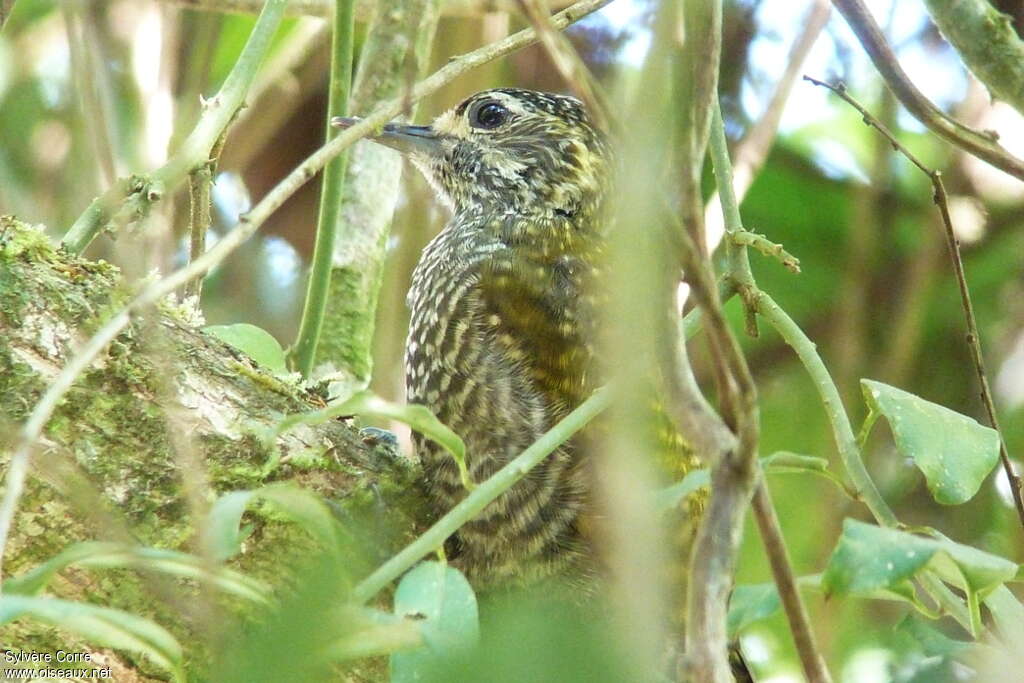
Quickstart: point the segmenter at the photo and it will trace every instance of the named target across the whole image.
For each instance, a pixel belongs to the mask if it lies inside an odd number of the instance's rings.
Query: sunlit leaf
[[[945,504],[962,504],[973,497],[998,460],[999,438],[996,432],[970,418],[889,385],[869,380],[861,380],[863,393],[871,410],[884,416],[889,422],[899,453],[912,459],[924,475],[929,490],[937,502]]]
[[[426,646],[412,651],[393,653],[390,659],[392,683],[402,683],[421,680],[424,671],[429,670],[438,661],[472,648],[477,642],[479,635],[477,606],[475,594],[463,575],[453,568],[438,562],[423,562],[404,576],[396,590],[394,602],[396,615],[408,619],[422,620],[421,631]]]
[[[239,323],[228,325],[213,325],[202,328],[206,332],[246,354],[260,365],[276,373],[286,373],[285,353],[277,340],[263,329],[249,323]]]
[[[75,634],[87,641],[99,646],[125,650],[146,656],[156,664],[171,673],[176,680],[184,680],[182,648],[175,638],[160,626],[149,620],[123,611],[86,603],[48,598],[5,594],[0,599],[0,624],[8,623],[17,619],[26,617],[38,620]]]

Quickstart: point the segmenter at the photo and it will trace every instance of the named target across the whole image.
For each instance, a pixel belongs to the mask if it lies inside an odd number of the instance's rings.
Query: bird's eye
[[[473,127],[490,130],[498,127],[505,123],[509,116],[509,111],[505,107],[498,103],[493,101],[485,101],[472,109],[470,113],[470,123]]]

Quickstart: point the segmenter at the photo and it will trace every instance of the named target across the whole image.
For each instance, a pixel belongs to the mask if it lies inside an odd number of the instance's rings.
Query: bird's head
[[[582,104],[576,98],[521,89],[500,89],[479,92],[436,118],[431,126],[417,126],[395,123],[387,124],[373,140],[398,150],[410,158],[444,200],[456,211],[481,210],[486,212],[574,216],[581,212],[596,211],[607,186],[609,171],[609,155],[604,136],[593,127]],[[346,128],[358,119],[335,119],[334,124]]]

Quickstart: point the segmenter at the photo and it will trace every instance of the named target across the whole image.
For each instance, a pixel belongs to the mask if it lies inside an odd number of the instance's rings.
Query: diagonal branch
[[[240,107],[282,19],[287,0],[267,0],[265,7],[238,59],[218,93],[204,104],[204,111],[195,127],[174,156],[164,165],[148,176],[138,176],[116,182],[110,189],[94,200],[68,231],[63,240],[64,246],[73,253],[80,254],[113,219],[128,210],[128,218],[145,215],[151,206],[184,181],[191,171],[209,161],[211,151],[230,123]]]
[[[157,0],[163,3],[196,10],[215,12],[255,14],[260,11],[262,0]],[[441,9],[446,16],[471,16],[500,11],[514,11],[517,0],[442,0]],[[334,0],[291,0],[287,13],[291,16],[310,16],[324,18],[329,18],[333,12]],[[368,19],[374,10],[375,0],[355,0],[355,17],[361,21]],[[557,0],[548,4],[560,9],[569,7],[571,3],[567,0]],[[1,0],[6,3],[14,0]]]
[[[807,679],[813,683],[830,683],[831,677],[817,646],[806,609],[800,596],[777,515],[763,474],[757,478],[752,504],[754,516],[759,528],[765,549],[801,662]],[[744,247],[734,239],[739,235],[751,235],[744,231],[734,190],[732,170],[720,108],[716,105],[712,122],[711,147],[713,164],[718,182],[725,227],[729,240],[729,271],[726,276],[739,290],[749,312],[752,316],[756,309],[756,290]]]
[[[993,139],[992,135],[977,131],[957,122],[939,109],[918,90],[903,70],[886,40],[881,30],[862,0],[833,0],[833,4],[839,9],[890,88],[911,114],[939,136],[975,156],[1019,179],[1024,180],[1024,162],[1009,153]]]
[[[0,30],[2,30],[7,20],[12,13],[15,0],[0,0]]]
[[[926,4],[933,20],[946,38],[953,46],[973,73],[986,85],[994,96],[1005,101],[1024,115],[1024,42],[1017,34],[1009,17],[999,12],[991,3],[984,0],[926,0]]]

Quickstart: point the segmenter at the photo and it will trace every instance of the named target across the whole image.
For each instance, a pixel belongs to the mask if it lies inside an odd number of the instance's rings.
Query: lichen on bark
[[[337,392],[345,396],[368,385],[372,369],[371,356],[375,317],[393,211],[397,200],[402,161],[396,152],[371,143],[361,143],[350,151],[339,221],[341,225],[333,256],[330,293],[318,350],[318,362],[332,363],[336,372]],[[350,110],[356,115],[364,114],[379,102],[399,96],[422,70],[429,55],[439,13],[436,0],[388,1],[379,3],[360,56],[360,66],[356,73]]]
[[[21,503],[6,550],[6,576],[16,576],[46,561],[74,542],[86,540],[130,540],[148,546],[194,552],[195,528],[184,499],[177,429],[200,459],[213,495],[232,490],[257,488],[269,482],[292,481],[321,495],[344,518],[384,514],[390,536],[375,539],[382,553],[406,540],[415,530],[418,504],[414,469],[397,466],[363,443],[352,420],[300,426],[267,443],[267,436],[285,415],[323,407],[321,397],[291,379],[274,376],[240,352],[201,331],[188,306],[169,301],[135,320],[75,383],[48,424],[32,464],[33,474]],[[0,217],[0,467],[6,472],[11,438],[45,389],[81,343],[126,301],[132,290],[115,267],[70,256],[53,246],[41,228],[28,226],[9,217]],[[149,578],[129,570],[86,571],[72,568],[62,572],[46,591],[52,596],[101,604],[151,618],[174,634],[199,663],[205,655],[182,599],[199,589],[175,580],[176,590],[162,596]],[[233,565],[257,577],[273,581],[312,541],[300,530],[258,510],[246,514],[256,530]],[[0,647],[49,653],[60,649],[95,653],[123,672],[119,680],[162,678],[164,672],[123,652],[98,651],[62,631],[24,619],[2,627]],[[280,464],[268,469],[272,451]]]

